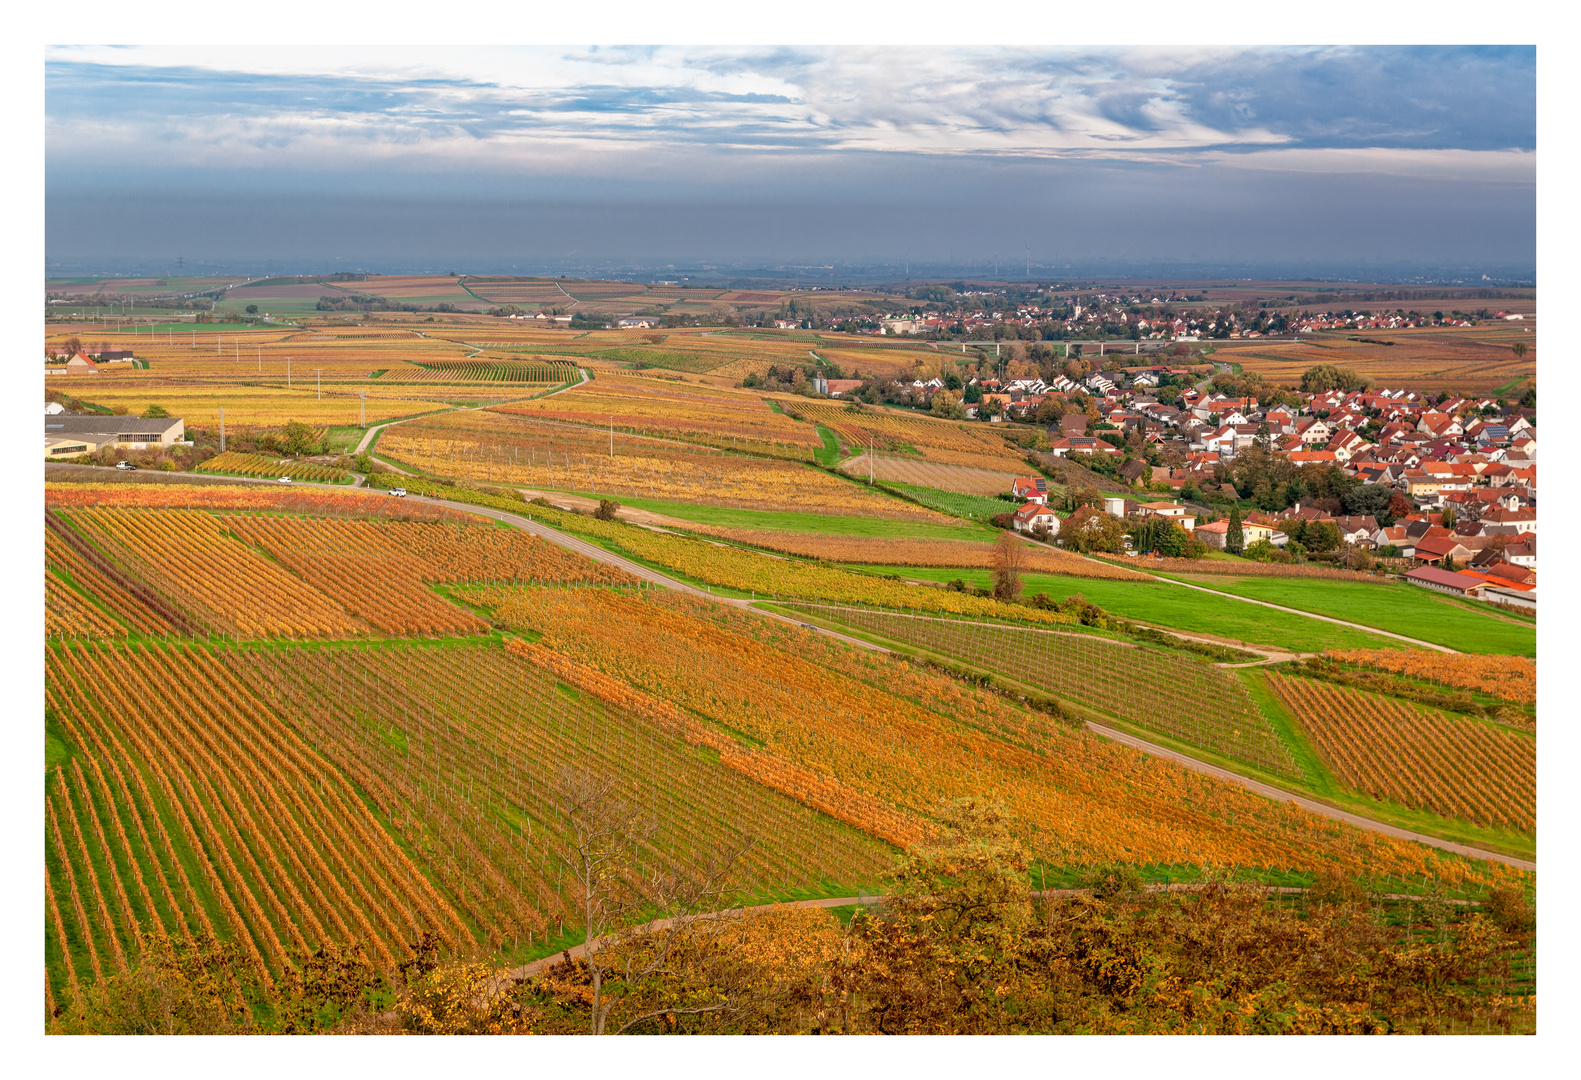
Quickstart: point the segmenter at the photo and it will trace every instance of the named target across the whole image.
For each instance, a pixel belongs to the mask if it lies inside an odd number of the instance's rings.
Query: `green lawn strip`
[[[1162,576],[1191,581],[1219,591],[1261,600],[1366,625],[1467,652],[1535,656],[1535,627],[1510,622],[1452,603],[1441,603],[1438,594],[1405,583],[1340,581],[1308,578],[1244,578],[1216,575],[1209,577],[1175,573]]]
[[[1036,573],[1022,575],[1025,597],[1043,593],[1058,603],[1077,593],[1116,616],[1184,633],[1196,633],[1298,652],[1316,652],[1328,648],[1376,648],[1400,645],[1391,639],[1293,614],[1237,602],[1164,583],[1115,581]],[[846,568],[897,574],[907,579],[946,582],[959,578],[969,585],[987,588],[990,583],[990,572],[982,569],[862,566]]]
[[[1317,796],[1328,798],[1341,796],[1342,789],[1310,744],[1295,717],[1288,711],[1269,685],[1265,669],[1239,669],[1235,673],[1246,686],[1252,698],[1284,744],[1288,748],[1303,772],[1305,789]]]
[[[1528,380],[1529,376],[1519,376],[1511,381],[1493,390],[1490,396],[1496,397],[1502,395],[1510,393],[1517,387]]]
[[[841,454],[838,437],[832,430],[822,425],[816,425],[816,430],[822,441],[822,448],[814,451],[815,458],[822,465],[828,468],[832,468],[839,462]]]

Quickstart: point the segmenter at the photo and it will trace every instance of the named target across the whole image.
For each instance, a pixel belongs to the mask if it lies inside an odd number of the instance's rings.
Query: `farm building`
[[[108,440],[103,436],[82,436],[78,435],[68,436],[46,435],[45,444],[45,459],[62,459],[84,455],[96,451],[98,447]]]
[[[143,418],[132,416],[102,416],[59,415],[46,417],[45,431],[46,439],[70,439],[79,442],[94,442],[95,446],[113,444],[135,449],[170,446],[184,437],[184,421],[180,418]]]
[[[1225,550],[1229,525],[1227,521],[1218,521],[1199,526],[1193,531],[1193,535],[1204,542],[1207,546],[1219,550]]]
[[[1480,575],[1462,572],[1452,572],[1429,566],[1422,566],[1407,573],[1404,579],[1415,585],[1453,595],[1475,598],[1480,597],[1483,591],[1489,587],[1489,582]]]
[[[67,361],[64,367],[64,375],[94,375],[99,374],[99,368],[85,354],[78,352]]]

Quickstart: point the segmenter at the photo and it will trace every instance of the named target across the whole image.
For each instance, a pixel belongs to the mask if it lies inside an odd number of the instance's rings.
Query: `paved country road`
[[[1281,802],[1292,802],[1311,812],[1393,838],[1410,841],[1471,858],[1502,863],[1518,869],[1535,872],[1537,863],[1407,830],[1268,785],[1129,734],[1089,721],[1085,726],[1090,732],[1149,754],[1176,762],[1183,767],[1240,785],[1256,793]],[[460,502],[409,495],[411,499],[499,520],[601,563],[615,566],[653,584],[739,607],[751,607],[750,601],[713,595],[602,548],[521,515]],[[752,608],[760,614],[800,625],[854,645],[886,653],[893,650],[844,634],[803,623],[777,613]],[[192,483],[190,475],[141,471],[126,478],[144,482]],[[59,464],[46,464],[46,479],[54,470],[69,470],[71,474],[115,473],[114,468]],[[268,479],[204,477],[203,481],[274,484]],[[298,485],[346,490],[343,486],[302,482]]]

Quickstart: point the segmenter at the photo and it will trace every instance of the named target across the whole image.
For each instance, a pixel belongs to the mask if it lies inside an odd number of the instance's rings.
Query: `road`
[[[1092,733],[1149,754],[1173,761],[1183,767],[1236,784],[1276,801],[1294,803],[1310,812],[1396,839],[1410,841],[1471,858],[1502,863],[1518,869],[1535,872],[1537,863],[1411,831],[1331,806],[1257,781],[1141,738],[1089,721],[1084,726]],[[449,500],[410,496],[413,500],[489,517],[602,563],[612,565],[654,585],[744,608],[752,605],[747,599],[722,597],[687,584],[525,516]],[[780,614],[753,608],[759,614],[802,626],[853,645],[880,652],[893,652],[884,647],[838,632],[806,624]],[[145,482],[181,482],[184,474],[152,474],[145,472],[136,475]],[[58,465],[46,467],[77,471],[115,472],[105,467]],[[275,483],[267,479],[229,478],[242,483]],[[298,485],[345,490],[337,486],[304,482]]]

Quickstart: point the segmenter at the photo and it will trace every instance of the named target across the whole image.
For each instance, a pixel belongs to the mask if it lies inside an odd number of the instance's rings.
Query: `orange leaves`
[[[1475,691],[1518,704],[1533,704],[1536,700],[1536,665],[1534,660],[1521,656],[1462,654],[1449,655],[1421,650],[1389,649],[1326,650],[1327,658]]]
[[[90,538],[116,564],[159,593],[207,629],[244,637],[297,636],[332,637],[359,636],[368,629],[323,593],[226,534],[221,517],[185,510],[141,510],[116,507],[74,510],[63,514],[69,524]]]
[[[561,677],[720,754],[721,762],[865,830],[904,845],[928,830],[941,801],[973,796],[1000,800],[1009,807],[1022,837],[1040,856],[1073,863],[1109,861],[1314,869],[1329,866],[1381,874],[1441,873],[1452,880],[1499,880],[1505,868],[1473,864],[1333,822],[1083,733],[1065,731],[982,690],[882,655],[860,652],[809,631],[745,611],[670,593],[635,595],[597,590],[479,588],[465,595],[494,606],[498,619],[542,635],[539,643],[512,647]]]

